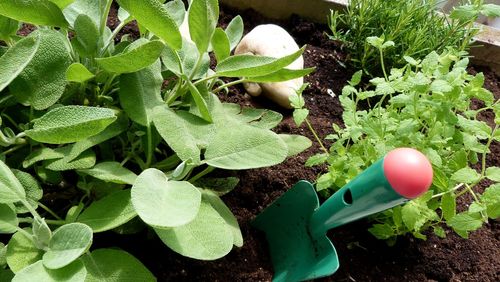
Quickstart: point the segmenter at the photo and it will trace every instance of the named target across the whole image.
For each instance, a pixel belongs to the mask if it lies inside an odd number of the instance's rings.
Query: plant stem
[[[481,176],[484,177],[486,169],[486,158],[487,152],[492,142],[497,130],[498,130],[499,125],[497,124],[496,124],[486,144],[486,148],[482,155],[481,164],[482,165],[481,170]]]
[[[54,220],[44,219],[47,224],[54,225],[62,225],[66,224],[66,221],[62,220]],[[27,218],[20,218],[18,219],[19,223],[33,223],[33,218],[29,218],[29,217]]]
[[[212,91],[215,93],[216,93],[222,90],[223,89],[237,84],[242,83],[247,81],[247,80],[243,78],[241,79],[224,84],[220,86],[214,90]]]
[[[380,57],[381,67],[386,81],[389,81],[386,71],[384,61],[383,53],[382,49],[379,49],[380,55]]]
[[[145,166],[148,167],[151,165],[153,154],[154,153],[153,146],[153,142],[151,125],[149,124],[147,127],[147,147],[148,145],[146,152],[147,156],[146,157],[146,161]]]
[[[28,203],[26,199],[24,199],[20,201],[29,211],[33,216],[34,217],[40,218],[40,219],[42,218],[36,210]]]
[[[42,203],[40,202],[38,202],[38,206],[40,207],[50,214],[55,218],[58,220],[64,220],[60,217],[54,212],[49,208]]]
[[[189,178],[188,182],[193,183],[202,177],[211,172],[215,169],[215,167],[209,166],[202,171],[197,174],[190,179]]]
[[[309,129],[312,133],[316,140],[319,144],[322,150],[327,154],[329,154],[329,152],[323,144],[321,140],[312,126],[308,119],[306,117],[305,121]]]
[[[464,183],[461,183],[455,186],[455,187],[448,191],[433,195],[431,198],[437,198],[443,196],[445,194],[456,191],[457,190],[464,186]]]

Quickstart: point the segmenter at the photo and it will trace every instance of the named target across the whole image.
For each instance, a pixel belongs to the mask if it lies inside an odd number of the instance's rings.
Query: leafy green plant
[[[112,1],[5,0],[0,3],[0,39],[3,43],[0,61],[0,116],[2,120],[0,134],[0,233],[13,234],[7,244],[0,244],[0,277],[15,281],[54,280],[61,281],[118,280],[151,281],[155,278],[140,262],[124,251],[109,249],[90,250],[94,233],[109,231],[124,234],[137,232],[149,226],[169,248],[185,256],[205,260],[217,259],[227,254],[232,248],[244,244],[236,218],[220,198],[238,184],[237,178],[210,178],[206,175],[215,169],[250,169],[274,165],[310,146],[310,140],[300,136],[277,134],[270,130],[281,121],[282,115],[269,110],[245,108],[235,104],[222,103],[215,94],[231,85],[248,81],[275,82],[277,77],[286,80],[302,76],[305,72],[286,69],[305,49],[281,58],[230,54],[243,35],[242,17],[235,17],[225,30],[217,26],[219,9],[217,0],[191,0],[187,11],[183,1],[119,0],[119,25],[112,31],[106,24]],[[46,192],[71,194],[69,206],[45,206],[43,196]],[[138,21],[141,37],[133,42],[126,36],[116,43],[116,37],[124,26],[133,20]],[[21,23],[34,24],[37,30],[25,38],[15,35]],[[179,27],[188,16],[189,34],[181,34]],[[214,52],[217,62],[215,69],[210,69],[210,52]],[[221,77],[238,78],[228,83],[222,82]]]
[[[329,25],[332,32],[331,39],[340,40],[344,45],[355,68],[359,68],[371,76],[381,75],[378,52],[364,39],[368,37],[382,37],[386,40],[397,42],[396,46],[385,53],[387,69],[401,67],[407,64],[403,56],[409,56],[416,59],[421,59],[433,50],[439,53],[445,51],[447,47],[452,47],[465,52],[478,30],[474,27],[474,23],[480,14],[491,16],[500,16],[500,11],[497,5],[485,4],[480,0],[466,1],[467,5],[457,7],[452,11],[450,16],[446,17],[436,12],[436,5],[438,1],[408,0],[387,1],[381,0],[350,0],[345,15],[332,11],[329,20]]]
[[[445,223],[463,237],[467,238],[468,232],[478,229],[490,218],[499,218],[500,193],[500,168],[496,166],[488,167],[486,161],[491,143],[500,140],[500,105],[491,92],[482,87],[484,82],[484,74],[471,75],[467,73],[468,58],[464,52],[449,49],[439,54],[433,51],[420,61],[405,55],[406,65],[401,68],[393,68],[389,73],[382,69],[386,77],[374,77],[366,87],[359,88],[363,71],[356,72],[339,97],[343,110],[344,129],[333,124],[335,132],[327,137],[334,142],[330,149],[330,154],[319,154],[310,158],[306,165],[328,163],[329,171],[317,178],[317,189],[326,195],[343,186],[370,165],[396,147],[413,147],[424,153],[432,163],[434,174],[433,184],[426,194],[404,205],[373,216],[375,223],[369,231],[378,238],[394,243],[397,236],[411,233],[418,238],[425,239],[424,231],[431,228],[436,235],[444,238],[446,234],[441,225]],[[379,50],[383,62],[385,50],[395,44],[379,38],[368,38],[367,42]],[[456,199],[466,193],[472,194],[473,200],[466,211],[458,213]],[[477,117],[484,111],[491,111],[495,114],[494,125],[490,125]],[[493,182],[481,195],[473,188],[486,180]],[[472,100],[481,101],[485,105],[478,109],[473,107]]]

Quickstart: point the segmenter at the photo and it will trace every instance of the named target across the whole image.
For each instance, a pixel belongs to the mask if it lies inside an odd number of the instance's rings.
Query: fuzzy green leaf
[[[26,199],[26,194],[24,189],[22,185],[7,165],[0,160],[0,203],[12,203],[21,201]]]
[[[155,231],[163,242],[170,248],[181,255],[192,258],[203,260],[214,260],[223,257],[231,251],[234,241],[232,229],[214,208],[209,203],[202,201],[197,215],[195,219],[187,224],[182,226],[166,229],[155,229]]]
[[[6,260],[9,267],[15,274],[27,266],[34,263],[39,260],[42,259],[43,251],[37,248],[34,244],[32,238],[27,236],[23,233],[17,231],[11,238],[7,246]]]
[[[43,194],[42,188],[38,182],[35,177],[28,173],[19,170],[13,169],[12,171],[23,187],[25,191],[26,195],[26,199],[28,203],[32,208],[36,209],[38,206],[38,201],[42,198]],[[25,213],[29,212],[29,209],[19,202],[15,204],[17,214],[18,213]]]
[[[172,48],[176,50],[180,49],[182,46],[182,38],[176,23],[164,5],[160,1],[154,0],[145,0],[141,1],[131,0],[118,0],[119,5],[127,10],[132,16],[136,18],[139,23],[146,28],[162,39]]]
[[[56,229],[49,243],[49,249],[43,256],[43,264],[46,268],[53,269],[60,269],[70,264],[76,260],[89,249],[92,242],[92,229],[87,225],[80,223],[69,223],[71,224],[66,224]]]
[[[175,112],[164,106],[154,108],[154,113],[153,120],[156,128],[161,136],[183,161],[190,161],[194,164],[198,164],[200,161],[201,148],[206,148],[208,141],[215,131],[215,127],[198,117],[186,112]]]
[[[275,58],[262,56],[248,55],[236,55],[229,57],[218,64],[217,69],[217,74],[221,76],[232,77],[255,77],[264,76],[276,72],[289,65],[302,55],[305,49],[305,46],[292,54],[281,58]]]
[[[124,167],[118,162],[102,162],[89,169],[79,170],[77,172],[83,173],[104,181],[109,182],[121,184],[128,184],[132,185],[135,182],[137,175],[131,171]]]
[[[160,70],[160,62],[158,61],[150,66],[137,72],[127,74],[123,74],[120,78],[120,92],[119,90],[120,103],[127,114],[133,121],[147,127],[152,123],[153,117],[153,111],[154,107],[164,104],[160,94],[163,81]]]
[[[279,136],[286,144],[288,148],[287,158],[298,154],[304,151],[310,147],[312,146],[312,144],[311,140],[306,137],[301,135],[297,135],[279,134]]]
[[[18,21],[0,15],[0,40],[7,41],[13,36],[15,36],[18,29],[19,29],[20,25]]]
[[[130,254],[122,250],[112,249],[98,249],[91,252],[90,255],[82,257],[82,260],[87,270],[87,275],[84,282],[112,282],[129,281],[154,282],[157,280],[150,271],[137,259]]]
[[[66,78],[68,81],[82,83],[87,81],[93,78],[94,74],[89,71],[85,66],[79,63],[72,63],[68,68],[66,72]]]
[[[188,14],[189,31],[192,40],[196,45],[200,54],[206,52],[210,43],[212,36],[213,36],[218,19],[219,15],[219,8],[217,0],[192,0],[189,7]]]
[[[128,222],[137,215],[132,204],[130,190],[122,190],[109,195],[99,200],[94,202],[79,215],[78,221],[91,227],[94,233],[110,230]]]
[[[67,23],[59,7],[55,4],[47,0],[3,0],[0,3],[0,15],[15,19],[19,21],[39,25],[45,25],[49,26],[66,27]]]
[[[311,73],[316,69],[314,68],[308,68],[304,69],[282,69],[272,73],[262,76],[260,76],[248,78],[248,81],[261,83],[264,82],[277,82],[286,81],[302,77],[307,75]]]
[[[13,282],[30,282],[34,280],[39,281],[64,282],[81,282],[85,280],[87,272],[81,260],[78,260],[73,262],[65,267],[56,270],[45,268],[41,260],[23,269],[14,276]]]
[[[116,119],[114,111],[110,109],[93,107],[77,106],[61,106],[50,111],[35,121],[32,129],[25,131],[29,137],[37,141],[52,144],[60,144],[76,142],[97,134],[102,131]]]
[[[244,30],[244,26],[242,18],[238,15],[238,16],[234,17],[227,26],[225,32],[230,43],[230,50],[232,50],[237,46],[241,39],[243,35]]]
[[[38,30],[28,36],[40,39],[40,44],[33,58],[25,68],[9,86],[10,91],[16,98],[20,102],[25,105],[30,105],[39,110],[44,110],[56,103],[63,94],[67,84],[66,77],[66,71],[71,63],[70,53],[67,47],[67,41],[62,34],[54,30]]]
[[[0,204],[0,234],[8,234],[13,233],[17,231],[18,224],[19,224],[16,212],[13,206],[12,205],[4,204]]]
[[[215,209],[224,220],[231,230],[233,235],[233,244],[238,247],[243,247],[243,239],[241,231],[238,223],[236,218],[229,208],[225,204],[222,200],[216,193],[206,189],[203,193],[203,199],[211,205],[213,209]]]
[[[35,55],[39,47],[40,43],[40,38],[36,36],[25,38],[17,42],[13,47],[9,48],[7,52],[0,58],[0,65],[2,66],[0,69],[0,92],[11,83],[24,69],[30,62]]]
[[[96,61],[100,67],[109,72],[117,74],[128,73],[132,73],[145,68],[157,61],[165,46],[162,42],[155,40],[157,41],[152,41],[142,44],[135,48],[127,51],[121,54],[110,57],[100,58],[96,59]]]
[[[195,218],[198,211],[201,199],[201,194],[198,189],[188,182],[184,181],[169,181],[163,172],[156,169],[151,168],[143,171],[137,178],[132,188],[131,196],[133,205],[140,218],[149,225],[160,228],[166,228],[179,226],[187,224]]]
[[[84,14],[79,14],[74,23],[74,29],[76,33],[76,42],[74,39],[72,42],[79,52],[80,56],[94,57],[97,53],[99,46],[103,44],[103,40],[100,36],[100,32],[97,25],[92,19],[92,18]]]
[[[230,56],[230,43],[226,33],[220,28],[216,28],[214,34],[212,38],[212,45],[217,61],[221,61],[225,59]]]
[[[218,128],[218,130],[206,149],[205,156],[205,162],[209,165],[220,168],[237,170],[264,167],[274,165],[280,163],[286,158],[288,149],[284,141],[276,134],[268,130],[265,130],[248,125],[231,122],[228,122],[224,127]]]
[[[71,26],[75,27],[75,22],[78,16],[82,15],[86,15],[90,17],[95,25],[95,26],[99,27],[103,26],[102,20],[107,20],[103,15],[106,11],[109,0],[73,0],[71,4],[66,7],[63,11],[64,16]],[[60,1],[65,1],[63,0],[57,0]]]

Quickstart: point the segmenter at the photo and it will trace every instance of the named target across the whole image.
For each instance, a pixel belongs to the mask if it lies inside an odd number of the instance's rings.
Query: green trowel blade
[[[273,281],[299,281],[317,278],[331,275],[338,269],[339,263],[336,251],[330,240],[323,233],[313,239],[309,231],[309,221],[313,213],[320,205],[314,188],[309,182],[300,181],[258,216],[251,224],[266,233],[270,248],[271,257],[274,267],[274,273]]]

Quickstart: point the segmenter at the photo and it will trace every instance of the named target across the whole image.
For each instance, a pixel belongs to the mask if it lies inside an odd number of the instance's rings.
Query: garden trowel
[[[408,148],[400,148],[392,151],[380,159],[334,194],[320,206],[315,189],[309,182],[301,181],[296,184],[288,191],[256,217],[252,224],[257,228],[265,232],[269,243],[274,270],[273,281],[302,281],[331,275],[338,269],[339,263],[336,251],[332,243],[325,234],[328,230],[352,221],[390,208],[417,197],[426,192],[432,182],[433,173],[431,164],[423,154],[416,150]]]

